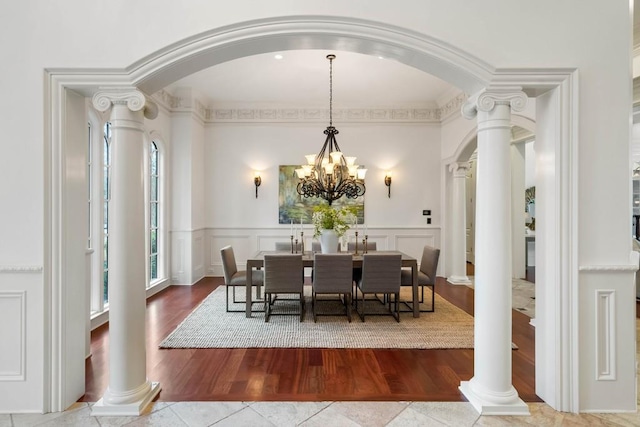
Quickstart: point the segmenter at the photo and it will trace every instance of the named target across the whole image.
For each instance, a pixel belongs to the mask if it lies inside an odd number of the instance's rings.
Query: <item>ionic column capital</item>
[[[525,108],[527,101],[527,95],[522,91],[520,87],[509,87],[493,88],[489,87],[481,91],[477,94],[469,98],[463,105],[461,111],[463,116],[468,119],[474,119],[477,115],[478,111],[489,112],[493,110],[496,105],[509,105],[512,111],[516,112],[521,111]]]
[[[158,112],[157,105],[148,97],[136,88],[127,87],[123,88],[104,88],[95,93],[92,99],[92,104],[98,111],[103,112],[107,111],[114,105],[126,105],[128,109],[134,112],[143,110],[144,116],[148,119],[156,119]]]
[[[456,178],[466,178],[466,174],[470,167],[470,164],[467,162],[454,162],[456,163],[451,163],[449,166],[449,171],[453,173],[453,177]]]

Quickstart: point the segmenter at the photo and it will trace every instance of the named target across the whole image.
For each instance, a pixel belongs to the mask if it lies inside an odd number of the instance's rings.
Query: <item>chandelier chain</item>
[[[330,110],[329,108],[330,118],[330,126],[332,126],[332,64],[333,58],[331,57],[329,57],[330,65],[330,89],[329,104]]]

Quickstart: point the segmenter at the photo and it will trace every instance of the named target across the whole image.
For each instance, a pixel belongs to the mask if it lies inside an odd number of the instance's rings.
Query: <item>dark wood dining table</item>
[[[399,251],[375,251],[376,254],[384,253],[395,254],[401,254],[402,267],[410,267],[412,272],[413,314],[414,319],[420,317],[418,293],[418,283],[417,279],[418,275],[417,259]],[[253,270],[264,267],[264,255],[267,254],[290,253],[289,252],[269,251],[260,251],[246,261],[246,283],[251,284],[252,278]],[[252,286],[246,286],[246,318],[252,317],[252,307],[254,303],[252,299]],[[306,251],[302,255],[303,267],[313,267],[314,261],[314,252]],[[362,268],[362,253],[357,254],[351,253],[353,257],[353,268]],[[260,296],[260,286],[256,295]]]

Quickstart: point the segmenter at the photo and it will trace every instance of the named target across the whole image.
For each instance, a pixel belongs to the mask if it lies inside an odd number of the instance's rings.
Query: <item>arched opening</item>
[[[61,142],[64,138],[64,115],[58,106],[67,88],[89,94],[100,85],[121,86],[125,83],[151,93],[182,77],[215,64],[244,56],[278,50],[305,48],[343,49],[366,54],[383,55],[432,74],[452,83],[468,93],[473,93],[493,82],[503,80],[524,87],[535,87],[538,92],[532,90],[529,94],[534,95],[562,86],[566,90],[553,93],[565,101],[554,108],[547,108],[547,115],[541,121],[557,119],[556,128],[568,128],[568,136],[556,132],[548,147],[552,151],[572,142],[571,124],[561,119],[562,113],[575,108],[567,91],[575,90],[571,72],[553,74],[543,71],[520,77],[517,72],[497,74],[491,66],[454,48],[443,42],[411,31],[371,22],[348,18],[294,17],[295,18],[254,21],[212,31],[180,42],[139,61],[126,69],[110,74],[94,74],[80,75],[68,70],[50,72],[48,112],[52,123],[62,128],[62,136],[54,132],[50,135],[52,152],[48,158],[53,182],[58,184],[47,197],[55,209],[65,209],[60,189],[64,187],[59,159],[63,153]],[[48,258],[65,260],[66,253],[56,250],[59,237],[65,235],[65,222],[52,215],[49,230],[53,243]],[[558,220],[571,213],[571,209],[562,210],[557,205],[539,207]],[[51,333],[54,342],[61,343],[66,332],[64,325],[55,325]],[[58,292],[67,285],[49,270],[47,274],[54,290]],[[560,268],[571,279],[574,272],[567,263],[560,261],[552,272],[553,277]],[[48,303],[54,315],[65,310],[64,303],[50,298]],[[52,390],[61,389],[67,378],[51,379]],[[63,357],[72,349],[57,344],[52,347],[60,349],[54,358]],[[64,401],[58,401],[52,396],[52,411],[65,407]],[[543,368],[545,376],[553,377],[555,367],[550,364]],[[554,167],[561,167],[571,159],[561,158]],[[545,315],[552,319],[557,318],[555,310],[551,309]],[[558,247],[559,243],[552,238],[546,243],[551,247]],[[57,378],[58,368],[52,363],[52,378]],[[558,349],[552,354],[558,359],[565,357]],[[569,280],[565,286],[571,290],[575,280]],[[551,388],[557,387],[549,381],[543,386]],[[565,239],[572,239],[571,233],[567,229]],[[551,321],[548,328],[553,328],[556,321]],[[571,408],[555,403],[558,408]]]

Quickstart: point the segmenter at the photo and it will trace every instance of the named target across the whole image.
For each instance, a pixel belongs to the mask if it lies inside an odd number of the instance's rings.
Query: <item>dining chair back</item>
[[[315,323],[318,315],[334,315],[330,314],[317,313],[317,294],[337,294],[344,298],[342,301],[344,305],[346,314],[349,322],[351,321],[352,281],[352,270],[353,260],[351,254],[324,254],[316,253],[314,256],[314,263],[312,287],[312,310]]]
[[[275,250],[279,252],[286,252],[291,253],[292,251],[292,244],[296,253],[301,251],[301,242],[296,243],[288,242],[275,242]]]
[[[436,274],[439,260],[440,250],[425,244],[423,251],[419,270],[417,280],[421,290],[420,303],[424,303],[424,287],[430,287],[432,292],[431,297],[431,305],[429,309],[420,309],[421,312],[433,312],[435,309],[435,294]],[[412,279],[411,270],[407,269],[403,269],[401,275],[401,286],[412,286]],[[413,307],[413,301],[402,301],[403,303],[411,308]]]
[[[366,247],[367,252],[372,251],[376,251],[377,249],[377,243],[373,241],[371,242],[367,242]],[[355,252],[356,245],[354,244],[357,242],[348,242],[347,244],[347,248],[348,252]],[[360,253],[364,253],[363,249],[364,245],[360,241],[357,246],[358,246],[358,252]]]
[[[400,321],[399,312],[399,295],[400,291],[402,259],[400,253],[373,253],[363,255],[362,272],[362,276],[358,282],[357,286],[363,298],[362,303],[362,312],[358,311],[358,303],[359,298],[356,294],[356,309],[362,320],[365,321],[365,302],[364,298],[366,294],[385,294],[385,299],[389,304],[389,311],[398,322]],[[391,310],[391,295],[394,296],[393,301],[395,310]]]
[[[272,299],[272,297],[281,294],[297,294],[300,308],[299,313],[281,313],[300,315],[300,322],[304,317],[304,305],[303,282],[301,279],[303,272],[302,254],[265,254],[264,259],[264,277],[265,307],[265,322],[268,322],[272,312],[273,305],[278,301],[291,301],[291,299],[278,298]]]
[[[236,299],[236,287],[246,287],[246,270],[238,270],[233,249],[231,245],[221,248],[221,257],[225,282],[226,302],[225,306],[227,312],[245,312],[245,309],[229,309],[229,290],[232,289],[232,299],[233,303],[244,303],[244,301]],[[262,271],[259,270],[252,273],[252,282],[251,286],[256,288],[257,299],[260,299],[260,288],[263,283],[263,276]]]

